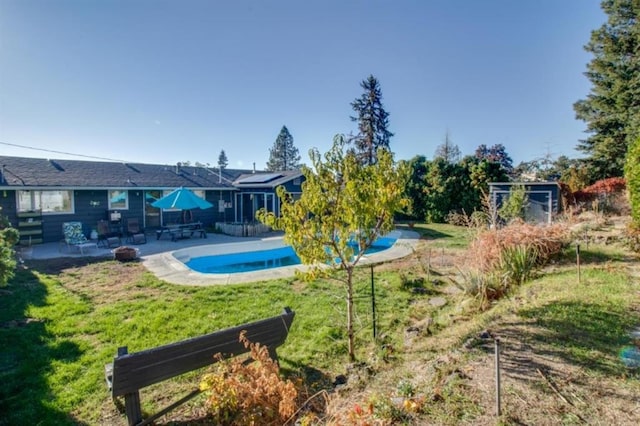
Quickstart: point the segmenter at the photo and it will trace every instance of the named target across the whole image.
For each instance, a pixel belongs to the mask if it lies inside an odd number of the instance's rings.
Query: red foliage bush
[[[607,196],[623,192],[626,188],[626,182],[624,178],[618,177],[614,177],[598,181],[591,185],[583,189],[573,193],[576,202],[589,202],[594,200],[600,196]]]

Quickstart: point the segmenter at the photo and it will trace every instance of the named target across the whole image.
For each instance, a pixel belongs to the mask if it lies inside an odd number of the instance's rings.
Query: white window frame
[[[19,213],[34,211],[39,211],[44,215],[75,214],[75,205],[74,190],[16,190],[16,211]],[[43,193],[51,193],[50,195],[54,195],[53,193],[67,193],[69,201],[69,206],[68,210],[55,210],[55,206],[53,209],[43,206]],[[22,209],[20,203],[20,194],[28,192],[30,200],[30,205],[28,209]]]

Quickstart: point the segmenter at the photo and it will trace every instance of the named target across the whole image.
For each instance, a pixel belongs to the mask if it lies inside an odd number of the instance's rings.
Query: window
[[[295,178],[294,177],[293,184],[293,185],[298,186],[302,185],[301,184],[301,178],[299,177]]]
[[[17,192],[17,208],[18,212],[24,212],[41,210],[43,214],[46,213],[73,213],[73,191],[69,190],[22,190]]]
[[[124,210],[128,209],[128,191],[124,190],[109,190],[109,210]]]

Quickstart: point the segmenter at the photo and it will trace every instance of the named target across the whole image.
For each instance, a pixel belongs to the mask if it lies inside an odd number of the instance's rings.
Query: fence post
[[[580,244],[576,244],[576,256],[577,270],[578,284],[581,284],[581,279],[580,260]]]
[[[497,336],[494,340],[495,342],[495,370],[496,392],[496,416],[501,416],[501,388],[500,365],[500,340]]]
[[[372,307],[373,329],[373,339],[375,343],[375,341],[377,337],[376,320],[376,310],[375,295],[374,278],[374,274],[373,265],[370,265],[371,279],[371,289]]]

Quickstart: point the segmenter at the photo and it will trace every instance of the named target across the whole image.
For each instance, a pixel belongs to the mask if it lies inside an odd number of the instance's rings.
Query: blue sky
[[[73,156],[15,147],[10,144],[133,162],[172,164],[182,161],[216,164],[221,148],[227,152],[230,167],[263,169],[282,125],[287,125],[304,160],[310,148],[328,151],[335,133],[355,132],[350,103],[363,92],[359,84],[371,73],[380,81],[385,109],[390,113],[391,147],[399,160],[421,155],[431,158],[447,132],[464,155],[473,153],[477,145],[503,143],[516,164],[546,155],[579,157],[574,147],[584,135],[585,123],[576,120],[571,104],[589,94],[590,82],[582,75],[591,56],[583,50],[591,32],[606,21],[598,0],[414,0],[205,1],[187,0],[0,0],[0,154],[18,156],[83,159]]]

